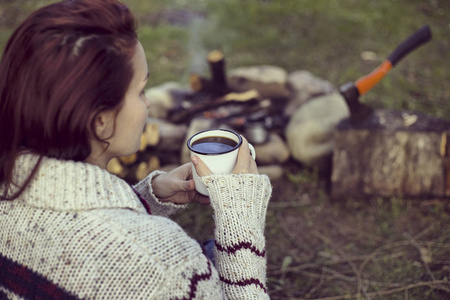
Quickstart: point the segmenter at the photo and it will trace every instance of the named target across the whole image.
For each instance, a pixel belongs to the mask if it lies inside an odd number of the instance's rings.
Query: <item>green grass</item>
[[[207,69],[203,57],[211,50],[220,49],[225,52],[228,68],[253,65],[270,64],[284,68],[289,72],[305,69],[322,78],[326,79],[337,87],[349,81],[354,81],[370,72],[407,37],[425,24],[429,24],[433,34],[432,41],[409,55],[394,68],[383,81],[361,99],[374,107],[421,111],[442,118],[450,119],[450,98],[450,24],[450,2],[443,0],[413,0],[379,1],[335,0],[223,0],[219,1],[201,0],[169,0],[165,1],[125,0],[135,14],[140,24],[139,37],[146,49],[151,75],[149,87],[169,81],[187,83],[189,72]],[[53,1],[28,1],[22,0],[0,4],[0,9],[16,17],[7,19],[13,25],[22,19],[34,8]],[[190,24],[173,25],[158,13],[162,11],[174,11],[183,9],[204,13],[206,18]],[[376,61],[365,61],[360,57],[363,51],[372,51],[378,56]],[[9,28],[0,35],[0,49],[9,33]],[[147,21],[153,16],[153,24]]]

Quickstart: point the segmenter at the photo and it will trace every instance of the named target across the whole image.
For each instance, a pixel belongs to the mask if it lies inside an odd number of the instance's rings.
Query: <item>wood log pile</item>
[[[261,173],[266,173],[273,179],[284,177],[283,164],[294,159],[306,167],[315,168],[331,175],[331,195],[336,198],[351,196],[389,196],[393,195],[425,197],[450,197],[450,125],[445,121],[410,112],[392,112],[384,110],[374,111],[361,124],[352,124],[349,120],[351,113],[345,100],[332,84],[304,70],[300,70],[290,73],[279,67],[266,65],[226,70],[225,57],[221,51],[213,51],[206,58],[209,68],[209,74],[190,74],[188,87],[175,82],[170,82],[148,89],[146,94],[151,103],[140,149],[134,156],[115,158],[108,166],[108,170],[132,183],[142,179],[155,169],[168,170],[190,161],[186,142],[189,137],[199,131],[212,128],[229,128],[242,134],[255,146],[258,165]]]

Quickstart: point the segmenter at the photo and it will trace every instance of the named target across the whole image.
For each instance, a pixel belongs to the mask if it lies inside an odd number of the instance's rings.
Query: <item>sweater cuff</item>
[[[212,175],[201,177],[202,182],[204,183],[209,192],[211,204],[215,213],[216,223],[221,222],[225,226],[218,226],[221,230],[230,226],[230,222],[244,231],[250,227],[257,230],[263,235],[264,230],[266,215],[268,205],[272,190],[269,178],[265,175],[251,174],[227,174],[225,175]]]
[[[201,177],[201,180],[205,185],[209,193],[211,200],[211,204],[214,209],[222,210],[224,208],[240,211],[247,211],[250,216],[256,216],[260,220],[265,217],[268,204],[271,195],[272,189],[268,175],[250,174],[226,174],[224,175],[210,175]]]
[[[157,176],[166,173],[158,170],[154,171],[141,181],[133,186],[140,194],[149,205],[152,213],[153,214],[167,217],[178,212],[179,211],[185,209],[189,204],[176,204],[169,202],[162,202],[154,195],[152,185],[151,183],[153,178]]]
[[[251,174],[210,175],[200,178],[209,191],[211,204],[214,210],[214,217],[216,225],[215,232],[215,251],[216,267],[219,273],[226,299],[249,299],[248,295],[253,295],[253,299],[268,299],[266,284],[266,254],[264,232],[266,212],[272,189],[269,179],[266,175]]]

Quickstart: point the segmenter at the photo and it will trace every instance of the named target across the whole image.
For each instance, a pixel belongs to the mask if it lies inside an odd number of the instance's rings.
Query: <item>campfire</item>
[[[128,157],[121,157],[112,161],[108,167],[110,171],[132,182],[142,179],[150,172],[156,169],[169,169],[174,166],[189,161],[185,147],[187,138],[192,134],[198,131],[209,128],[230,128],[244,135],[258,150],[258,161],[264,165],[275,164],[279,166],[289,158],[290,154],[287,146],[283,139],[284,130],[289,119],[285,112],[286,105],[291,94],[287,84],[287,73],[282,69],[271,66],[263,66],[250,70],[250,74],[238,74],[227,76],[225,60],[223,53],[219,51],[211,51],[207,57],[210,73],[209,78],[195,73],[190,74],[190,86],[186,88],[178,86],[165,85],[147,90],[147,95],[152,103],[147,124],[141,140],[141,148],[139,152]],[[280,157],[275,159],[265,156],[267,147],[283,150]]]
[[[338,198],[350,196],[389,196],[393,195],[425,197],[450,196],[450,147],[448,142],[450,135],[450,122],[413,112],[381,110],[375,110],[359,101],[359,97],[371,89],[408,53],[431,39],[429,26],[424,26],[398,46],[381,65],[370,74],[353,83],[342,85],[339,90],[325,80],[316,77],[308,71],[301,70],[290,73],[276,66],[259,66],[226,70],[225,56],[219,51],[211,51],[206,58],[209,68],[209,76],[192,72],[190,76],[190,86],[186,88],[174,83],[168,83],[149,89],[146,93],[152,104],[139,152],[131,156],[117,158],[110,163],[107,169],[132,183],[142,179],[150,172],[156,169],[169,170],[174,167],[190,161],[186,142],[189,137],[199,131],[212,128],[229,128],[242,134],[254,145],[260,173],[267,173],[272,180],[284,176],[282,165],[291,159],[311,168],[317,168],[325,174],[330,174],[331,196]]]

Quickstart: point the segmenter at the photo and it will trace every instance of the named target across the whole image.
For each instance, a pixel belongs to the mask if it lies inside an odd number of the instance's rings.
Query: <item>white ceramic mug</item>
[[[230,174],[234,169],[236,164],[239,147],[242,145],[242,139],[241,135],[233,131],[226,129],[211,129],[199,132],[190,137],[187,143],[187,146],[191,152],[191,156],[196,155],[205,163],[213,174]],[[204,184],[200,181],[195,169],[194,165],[192,165],[192,170],[193,178],[195,182],[196,190],[203,195],[210,196]],[[249,143],[250,152],[254,160],[256,156],[254,147]]]

